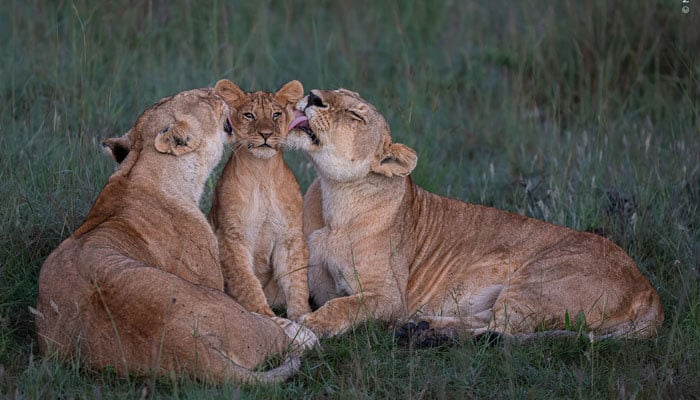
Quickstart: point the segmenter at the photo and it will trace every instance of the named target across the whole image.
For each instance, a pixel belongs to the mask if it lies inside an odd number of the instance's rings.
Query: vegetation
[[[691,4],[688,15],[673,1],[476,1],[256,1],[166,2],[138,0],[105,2],[28,0],[7,2],[0,10],[0,107],[0,395],[25,398],[254,398],[689,398],[700,394],[700,59],[700,5]],[[211,86],[225,76],[248,90],[273,90],[291,79],[299,79],[307,89],[345,87],[359,92],[387,116],[395,139],[416,149],[420,159],[413,178],[427,190],[606,235],[629,252],[661,295],[667,318],[659,338],[645,341],[544,340],[526,344],[492,343],[467,338],[420,350],[396,343],[391,328],[379,323],[364,325],[339,338],[323,341],[324,351],[309,355],[292,381],[276,386],[240,387],[234,383],[217,388],[176,376],[169,379],[119,378],[111,371],[90,371],[78,363],[63,365],[37,355],[31,306],[35,305],[38,272],[45,257],[84,220],[91,204],[114,167],[100,152],[99,140],[128,130],[142,110],[162,97],[193,87]],[[289,153],[287,157],[303,188],[312,181],[315,172],[301,155]],[[201,207],[207,211],[214,175]]]

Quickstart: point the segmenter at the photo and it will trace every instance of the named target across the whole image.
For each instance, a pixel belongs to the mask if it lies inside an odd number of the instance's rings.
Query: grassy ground
[[[25,398],[228,398],[232,397],[289,398],[692,398],[700,394],[700,103],[700,6],[692,2],[686,15],[677,1],[485,2],[467,1],[316,1],[165,2],[7,1],[0,10],[0,200],[0,395]],[[491,344],[465,340],[431,349],[414,349],[396,344],[390,329],[382,324],[367,324],[341,337],[324,342],[324,352],[307,356],[298,375],[286,384],[266,387],[211,387],[183,379],[116,378],[110,371],[89,371],[76,364],[64,366],[37,356],[30,306],[35,303],[39,267],[47,255],[80,224],[114,166],[99,150],[99,140],[128,130],[142,110],[163,96],[194,87],[210,86],[225,76],[244,88],[272,90],[291,79],[300,79],[308,89],[345,87],[357,91],[381,110],[390,122],[395,140],[415,148],[420,156],[415,181],[432,191],[607,235],[630,253],[661,295],[667,318],[659,338],[647,341],[547,341],[526,345]],[[303,187],[309,184],[315,173],[299,154],[287,156]]]

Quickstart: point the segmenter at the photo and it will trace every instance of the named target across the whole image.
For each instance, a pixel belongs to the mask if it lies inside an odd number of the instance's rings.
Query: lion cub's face
[[[416,165],[416,152],[402,144],[392,143],[388,124],[382,115],[371,105],[354,92],[344,89],[336,90],[313,90],[297,103],[295,117],[289,126],[290,132],[284,142],[289,147],[304,150],[314,162],[320,174],[329,179],[340,181],[349,181],[361,179],[372,173],[390,177],[408,175]]]
[[[215,90],[228,103],[232,110],[231,118],[236,138],[236,150],[245,148],[258,158],[270,158],[279,152],[281,142],[286,136],[294,105],[303,95],[303,87],[300,82],[295,80],[286,84],[275,93],[261,92],[246,93],[229,80],[224,79],[217,82]]]

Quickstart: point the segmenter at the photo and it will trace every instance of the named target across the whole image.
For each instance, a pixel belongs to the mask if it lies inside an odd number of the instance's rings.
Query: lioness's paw
[[[316,319],[317,314],[312,312],[301,317],[299,323],[303,324],[306,328],[314,332],[317,337],[322,338],[326,338],[331,337],[340,333],[332,330],[328,325]]]
[[[304,326],[285,318],[277,317],[271,317],[284,331],[291,340],[292,338],[293,345],[298,349],[303,351],[312,349],[316,347],[320,346],[318,339],[314,332]]]
[[[305,316],[311,313],[311,312],[310,308],[299,311],[291,311],[289,308],[287,311],[287,318],[293,321],[300,322],[302,321]]]

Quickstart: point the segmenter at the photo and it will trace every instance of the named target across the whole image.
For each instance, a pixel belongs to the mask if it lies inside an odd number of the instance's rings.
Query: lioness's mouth
[[[307,116],[301,111],[295,110],[295,114],[294,118],[288,128],[288,132],[296,128],[306,133],[309,137],[314,145],[320,145],[320,141],[317,135],[313,131],[310,127]]]

